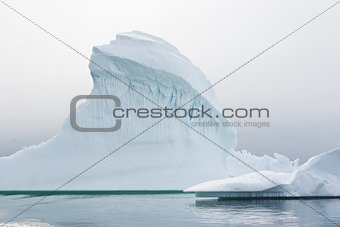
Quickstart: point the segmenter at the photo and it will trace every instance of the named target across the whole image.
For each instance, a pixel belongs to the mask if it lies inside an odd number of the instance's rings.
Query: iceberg
[[[53,190],[63,185],[62,190],[180,190],[204,181],[233,177],[249,173],[250,169],[237,161],[176,119],[170,118],[162,121],[143,133],[142,132],[159,120],[150,118],[142,119],[133,116],[122,119],[122,127],[116,132],[80,132],[73,129],[68,117],[57,135],[42,144],[26,147],[10,156],[0,158],[0,190]],[[142,32],[134,31],[119,34],[109,44],[94,47],[89,67],[93,82],[92,95],[116,95],[121,101],[121,107],[152,108],[160,106],[174,109],[183,105],[211,85],[201,70],[197,67],[175,47],[162,39]],[[294,172],[298,167],[298,161],[290,161],[287,157],[277,154],[273,157],[267,156],[258,157],[245,151],[234,151],[237,144],[237,134],[235,129],[231,127],[196,128],[195,129],[250,165],[261,171],[269,171],[287,173]],[[116,104],[109,100],[87,100],[76,107],[77,124],[86,127],[108,128],[116,123],[111,113]],[[220,115],[220,108],[212,88],[185,106],[192,108],[204,106],[212,110],[213,116]],[[185,118],[181,120],[190,125],[194,121],[202,122],[207,120],[200,118],[193,119]],[[221,122],[220,118],[212,118],[207,121],[214,123]],[[131,140],[125,147],[121,145]],[[96,165],[103,157],[107,157]],[[72,182],[64,184],[73,178]],[[107,155],[118,149],[111,155]]]
[[[197,196],[210,197],[242,198],[257,197],[319,197],[340,196],[340,169],[339,165],[340,161],[340,148],[320,154],[311,158],[305,163],[299,167],[294,171],[290,173],[267,171],[254,172],[235,177],[219,180],[210,181],[198,184],[184,190],[187,192],[196,192]]]

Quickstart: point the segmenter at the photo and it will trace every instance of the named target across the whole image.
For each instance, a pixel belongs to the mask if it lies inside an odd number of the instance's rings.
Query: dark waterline
[[[11,191],[0,191],[0,195],[6,196],[17,195],[38,196],[47,196],[54,195],[52,196],[63,195],[144,195],[171,194],[183,194],[185,193],[181,190],[59,190],[55,191],[45,190],[22,190],[18,191],[15,190]]]
[[[219,201],[238,200],[304,200],[335,199],[339,199],[340,196],[303,196],[297,197],[289,196],[272,196],[268,197],[264,196],[255,197],[257,196],[249,197],[245,196],[223,197],[219,197],[217,192],[211,192],[208,196],[204,193],[185,192],[181,190],[59,190],[55,191],[47,190],[9,190],[7,191],[0,191],[0,196],[26,195],[29,196],[47,196],[70,195],[97,195],[95,196],[106,195],[151,195],[174,194],[194,194],[198,197],[213,197],[218,198]]]

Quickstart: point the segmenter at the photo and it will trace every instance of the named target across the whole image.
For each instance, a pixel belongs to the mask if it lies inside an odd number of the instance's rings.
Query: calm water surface
[[[99,195],[64,195],[50,196],[14,221],[10,226],[45,226],[49,224],[57,226],[271,226],[275,225],[288,226],[337,226],[330,221],[320,215],[299,201],[293,200],[270,200],[236,201],[219,201],[215,199],[207,199],[195,198],[194,194],[171,194]],[[22,195],[2,195],[0,199],[0,224],[5,222],[42,197]],[[340,199],[326,199],[322,200],[304,200],[311,206],[335,222],[340,223]]]

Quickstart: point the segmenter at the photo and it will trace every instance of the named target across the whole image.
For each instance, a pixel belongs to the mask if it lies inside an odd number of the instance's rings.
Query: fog
[[[214,83],[334,3],[335,1],[293,0],[279,1],[262,0],[257,1],[93,1],[4,1],[85,55],[90,57],[93,46],[107,43],[115,38],[115,34],[126,31],[139,30],[161,37],[176,47],[206,74],[207,78]],[[311,156],[340,146],[340,88],[340,25],[340,5],[338,5],[296,33],[214,87],[216,95],[222,107],[241,108],[261,107],[270,109],[270,127],[261,129],[253,128],[239,128],[238,133],[238,149],[245,149],[255,154],[266,154],[281,153],[293,159],[298,158],[305,160]],[[69,113],[69,103],[74,96],[91,92],[92,83],[87,61],[0,3],[0,71],[1,75],[0,92],[1,111],[0,116],[0,156],[12,153],[25,146],[36,144],[49,138],[57,133]]]

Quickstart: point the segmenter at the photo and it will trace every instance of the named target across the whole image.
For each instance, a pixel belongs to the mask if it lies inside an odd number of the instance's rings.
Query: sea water
[[[194,194],[187,194],[179,192],[147,193],[131,193],[118,192],[114,193],[71,194],[63,193],[57,195],[49,196],[40,203],[34,206],[14,220],[7,226],[135,226],[271,226],[275,225],[286,226],[336,226],[332,221],[340,224],[340,199],[326,199],[304,200],[309,206],[298,200],[258,200],[224,201],[213,199],[196,198]],[[43,198],[44,194],[25,194],[19,195],[14,193],[0,195],[0,224],[4,223],[21,212],[29,206]],[[319,213],[312,209],[316,209]]]

